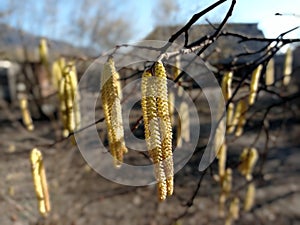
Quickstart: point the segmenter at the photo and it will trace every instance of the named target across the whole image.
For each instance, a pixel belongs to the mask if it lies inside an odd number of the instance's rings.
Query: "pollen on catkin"
[[[143,115],[145,139],[147,144],[147,148],[151,159],[152,159],[154,166],[154,172],[158,185],[158,197],[161,201],[166,199],[167,193],[167,186],[164,168],[163,161],[161,141],[159,126],[159,119],[157,115],[157,109],[156,98],[157,96],[156,91],[156,87],[155,78],[154,80],[151,73],[149,70],[145,70],[142,76],[142,83],[141,87],[142,91],[142,98],[141,103]]]
[[[260,78],[262,67],[261,63],[253,72],[251,78],[250,91],[249,98],[248,103],[249,101],[249,105],[253,105],[255,101],[257,93],[258,87],[258,85]]]
[[[172,126],[171,124],[168,92],[167,85],[167,78],[165,68],[161,62],[156,62],[153,69],[147,70],[143,72],[141,89],[142,93],[142,99],[141,103],[142,107],[146,142],[150,157],[154,164],[154,171],[158,186],[158,196],[161,201],[166,199],[167,195],[172,195],[173,191],[173,178],[174,174],[173,167],[172,140]]]
[[[42,154],[37,148],[33,148],[30,154],[30,161],[31,163],[33,180],[35,192],[37,197],[38,203],[39,213],[40,211],[41,215],[45,216],[49,213],[51,209],[47,182],[43,160]]]
[[[160,126],[162,146],[162,155],[163,159],[164,167],[167,183],[167,194],[172,196],[173,190],[173,178],[174,174],[173,167],[172,139],[172,126],[170,118],[168,103],[168,98],[167,77],[166,72],[162,62],[156,62],[154,66],[154,71],[157,90],[157,114],[161,121]]]
[[[107,131],[108,135],[108,139],[110,151],[114,160],[114,164],[117,168],[121,166],[123,159],[124,154],[128,151],[125,144],[123,122],[122,118],[121,99],[121,90],[119,82],[119,75],[115,67],[114,62],[111,56],[104,65],[104,67],[101,76],[101,97]]]

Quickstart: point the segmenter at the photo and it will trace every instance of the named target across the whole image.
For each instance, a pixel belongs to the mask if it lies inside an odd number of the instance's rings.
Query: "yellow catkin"
[[[174,80],[179,76],[181,72],[180,68],[181,66],[180,59],[180,55],[177,55],[175,58],[175,64],[173,68],[173,72]]]
[[[220,177],[221,191],[219,199],[219,213],[220,217],[223,217],[225,214],[225,204],[228,197],[231,191],[232,187],[232,170],[229,168],[227,168],[223,177]]]
[[[229,208],[229,212],[225,222],[225,225],[231,225],[233,221],[237,220],[239,218],[240,202],[239,198],[237,197],[235,197],[231,202]]]
[[[266,68],[265,79],[265,84],[268,86],[273,85],[274,81],[274,77],[275,73],[274,68],[274,60],[272,57],[268,63]]]
[[[158,185],[158,196],[161,201],[166,199],[167,193],[167,186],[164,168],[163,161],[160,132],[159,127],[159,119],[157,114],[156,91],[156,86],[155,81],[152,77],[151,71],[144,71],[142,78],[142,99],[141,106],[142,104],[143,117],[145,129],[145,137],[149,154],[153,162],[154,166],[154,171],[155,175]]]
[[[235,136],[237,136],[237,137],[242,135],[243,134],[244,126],[246,122],[246,114],[248,107],[247,102],[245,100],[241,100],[238,104],[237,108],[238,107],[240,107],[240,115],[238,119],[238,121],[236,127]]]
[[[244,148],[244,149],[240,157],[240,162],[241,162],[238,168],[239,172],[249,181],[252,179],[252,175],[253,169],[258,159],[258,153],[256,149],[254,148]]]
[[[59,89],[59,85],[60,81],[61,80],[63,76],[63,72],[65,68],[66,65],[65,58],[61,57],[60,58],[53,62],[52,67],[52,73],[51,71],[52,79],[52,83],[54,87],[58,90]]]
[[[70,64],[65,66],[63,70],[62,77],[59,82],[59,87],[58,92],[60,103],[60,109],[62,121],[64,129],[63,134],[66,138],[69,134],[74,132],[80,128],[80,120],[81,120],[79,104],[79,97],[77,76],[74,64]]]
[[[67,128],[70,133],[75,131],[76,127],[75,120],[75,116],[73,107],[74,95],[73,89],[71,83],[71,78],[68,74],[66,75],[65,76],[64,91],[65,97],[64,99],[66,108],[67,116]]]
[[[45,38],[41,38],[40,41],[39,46],[39,50],[40,60],[43,65],[47,67],[48,65],[48,60],[49,62],[48,56],[49,58],[48,54],[48,50],[47,41]]]
[[[44,216],[45,216],[49,213],[51,209],[47,182],[43,160],[42,154],[37,148],[33,148],[30,154],[30,160],[32,168],[32,173],[34,185],[34,187],[36,194],[38,202],[38,206],[40,214]]]
[[[286,86],[290,83],[292,71],[293,57],[292,51],[291,48],[288,48],[285,55],[284,67],[283,76],[283,85]]]
[[[119,75],[115,67],[114,62],[111,56],[104,65],[101,77],[101,97],[105,118],[108,134],[109,147],[112,155],[114,159],[114,164],[117,168],[120,167],[123,161],[123,155],[128,151],[124,139],[124,132],[122,116],[121,103],[121,90],[119,82]]]
[[[243,128],[246,121],[246,112],[248,108],[248,106],[246,100],[243,99],[238,102],[233,116],[232,121],[230,125],[227,130],[227,133],[232,133],[235,129],[235,136],[240,136],[243,132]]]
[[[63,77],[60,79],[58,93],[60,104],[60,116],[62,121],[63,127],[63,135],[64,137],[68,137],[69,133],[69,130],[67,129],[68,125],[68,115],[66,106],[65,101],[65,78]]]
[[[261,73],[262,67],[262,65],[259,65],[253,72],[252,74],[250,87],[249,102],[248,100],[249,104],[249,105],[253,105],[255,101],[257,93],[259,81]]]
[[[172,139],[172,126],[171,124],[168,103],[168,98],[167,79],[166,72],[162,62],[156,62],[154,68],[154,73],[156,78],[157,96],[157,114],[160,119],[160,126],[162,146],[162,153],[165,173],[167,181],[167,194],[172,196],[173,190],[173,178],[174,174],[173,167]]]
[[[168,100],[169,102],[168,107],[169,105],[169,109],[171,124],[174,124],[174,117],[175,101],[175,97],[174,92],[170,92],[168,96]]]
[[[190,140],[190,120],[189,115],[188,104],[184,101],[183,100],[180,104],[179,111],[178,110],[179,118],[179,123],[177,129],[177,147],[181,147],[182,145],[182,140],[186,141],[184,142],[189,142]],[[183,131],[185,132],[182,132]]]
[[[240,202],[240,201],[238,197],[235,197],[232,201],[230,205],[230,209],[229,209],[231,217],[235,220],[237,220],[239,218]]]
[[[217,117],[216,121],[215,121],[217,126],[215,132],[214,140],[212,149],[213,149],[216,155],[217,155],[220,148],[223,145],[224,141],[224,136],[226,129],[226,122],[220,119],[224,118],[223,117],[225,112],[224,111],[224,102],[222,97],[221,95],[218,106]]]
[[[57,89],[59,89],[59,81],[61,80],[62,76],[62,71],[61,69],[58,61],[54,61],[52,65],[52,82],[53,86]]]
[[[70,68],[69,73],[71,85],[73,101],[73,107],[75,123],[75,130],[78,130],[80,127],[81,121],[81,117],[79,104],[80,96],[78,90],[78,80],[76,67],[74,62],[72,62],[69,64]]]
[[[40,61],[42,65],[43,65],[46,70],[48,78],[51,82],[51,75],[52,71],[51,70],[51,66],[49,62],[49,56],[47,40],[45,38],[41,38],[40,40],[39,47],[39,51]]]
[[[223,143],[221,146],[219,151],[217,155],[218,161],[219,173],[219,177],[222,178],[225,174],[226,163],[227,155],[227,147],[226,143]]]
[[[28,108],[28,101],[26,97],[24,96],[22,96],[19,100],[19,104],[21,109],[22,115],[22,119],[25,126],[27,130],[31,131],[34,130],[34,127],[30,112]]]
[[[226,121],[226,125],[227,129],[226,128],[227,133],[232,133],[234,130],[233,122],[234,110],[234,103],[230,102],[232,103],[229,103],[227,111]]]
[[[229,71],[231,72],[226,72],[223,77],[222,82],[222,91],[225,101],[227,101],[231,98],[232,94],[231,85],[233,76],[233,72]]]
[[[251,210],[255,202],[255,194],[256,190],[255,185],[253,182],[249,184],[247,188],[246,194],[244,202],[244,211],[248,212],[249,211]]]

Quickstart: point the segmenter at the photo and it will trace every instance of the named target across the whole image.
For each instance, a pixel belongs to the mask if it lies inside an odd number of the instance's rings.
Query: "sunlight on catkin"
[[[170,112],[169,114],[168,100],[167,77],[166,72],[162,62],[156,62],[154,68],[154,73],[156,78],[157,92],[157,114],[161,121],[160,126],[162,146],[162,153],[165,173],[167,181],[167,194],[172,196],[173,190],[173,178],[174,174],[173,167],[172,139],[172,127],[170,119]]]
[[[141,90],[142,88],[142,100],[141,102],[143,115],[144,125],[144,129],[145,137],[149,154],[153,162],[154,166],[154,172],[158,185],[158,197],[161,201],[166,199],[167,193],[167,186],[163,163],[160,132],[159,129],[159,122],[157,114],[156,95],[156,85],[151,73],[148,69],[147,71],[143,72]]]
[[[19,100],[19,104],[21,109],[23,123],[28,131],[33,131],[34,129],[34,127],[30,112],[28,106],[28,102],[27,97],[22,95]]]
[[[225,100],[226,101],[227,101],[231,98],[232,94],[231,85],[233,76],[233,72],[229,71],[231,72],[226,72],[223,77],[221,86],[223,95]]]
[[[249,99],[249,105],[253,105],[255,101],[257,93],[259,81],[261,73],[262,67],[262,65],[259,65],[253,72],[251,78],[250,90]]]
[[[111,56],[104,65],[101,77],[101,96],[102,104],[104,112],[108,136],[109,146],[114,162],[115,167],[119,168],[123,162],[123,158],[124,154],[128,151],[124,139],[124,132],[122,116],[121,99],[121,87],[119,83],[119,75],[115,67],[114,62]]]
[[[33,148],[30,154],[30,160],[32,168],[32,172],[34,187],[37,196],[39,212],[44,216],[47,216],[51,209],[50,204],[47,181],[43,161],[42,153],[36,148]]]

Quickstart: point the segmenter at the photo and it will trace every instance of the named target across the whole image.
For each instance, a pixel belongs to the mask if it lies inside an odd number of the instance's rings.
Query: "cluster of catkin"
[[[228,104],[226,120],[226,133],[229,134],[235,132],[235,136],[240,136],[242,135],[244,126],[246,122],[246,113],[248,109],[248,104],[246,100],[244,99],[240,99],[235,107],[233,101]],[[231,99],[232,95],[232,90],[231,86],[233,77],[233,72],[228,72],[224,74],[222,82],[222,91],[224,98],[226,102]]]
[[[45,170],[43,161],[43,157],[41,151],[36,148],[33,148],[30,154],[30,160],[31,164],[34,187],[37,198],[38,204],[38,208],[41,215],[46,216],[50,211],[51,210],[50,201],[47,182]]]
[[[143,115],[145,137],[149,153],[154,165],[154,171],[158,186],[158,192],[159,200],[165,200],[168,195],[172,195],[173,191],[173,174],[174,176],[173,165],[172,140],[172,126],[170,116],[168,98],[167,80],[166,71],[161,61],[154,63],[154,68],[144,71],[142,78],[142,98],[141,103]]]
[[[58,89],[58,93],[60,105],[61,118],[64,129],[63,134],[64,137],[68,137],[70,133],[73,133],[80,128],[80,115],[79,98],[77,76],[76,68],[73,62],[69,63],[70,64],[65,65],[65,60],[62,58],[57,61],[53,63],[52,69],[53,83]]]
[[[108,135],[109,146],[112,156],[114,160],[114,164],[116,167],[120,167],[123,161],[123,155],[128,151],[124,139],[124,132],[122,116],[121,101],[121,89],[120,78],[119,74],[116,70],[112,56],[108,60],[104,65],[101,78],[101,97],[102,103]]]

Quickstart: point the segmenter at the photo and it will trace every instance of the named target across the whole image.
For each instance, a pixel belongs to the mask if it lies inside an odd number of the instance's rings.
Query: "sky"
[[[286,31],[300,25],[300,7],[299,0],[238,0],[233,13],[228,22],[241,23],[239,22],[258,23],[258,27],[262,30],[265,36],[269,38],[273,38]],[[195,14],[218,0],[175,0],[178,5],[178,11],[170,16],[168,21],[157,21],[155,18],[155,11],[160,9],[157,0],[142,0],[138,1],[134,0],[114,0],[117,4],[118,10],[114,13],[123,13],[131,23],[135,30],[135,34],[131,41],[140,40],[153,30],[158,23],[162,22],[166,24],[177,25],[184,24]],[[47,36],[53,38],[67,40],[64,36],[54,30],[40,29],[31,26],[29,20],[24,19],[24,22],[17,22],[12,18],[9,19],[11,25],[16,26],[38,35]],[[199,22],[205,23],[205,18],[214,23],[221,22],[230,5],[231,1],[228,1],[203,17]],[[69,12],[70,5],[77,1],[69,0],[60,1],[63,6],[58,9],[59,21],[58,29],[66,24],[67,18],[73,15]],[[300,28],[286,36],[288,38],[300,38]],[[6,4],[12,0],[1,0],[0,9],[5,7]],[[282,16],[275,16],[275,12],[283,14]],[[37,4],[42,1],[48,1],[46,0],[34,1]],[[29,13],[27,17],[34,16]],[[96,5],[98,0],[94,0]],[[41,15],[44,9],[41,9]]]

